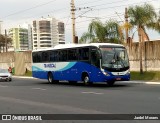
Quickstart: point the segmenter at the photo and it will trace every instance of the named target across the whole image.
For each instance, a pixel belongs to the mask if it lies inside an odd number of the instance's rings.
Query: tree
[[[160,34],[160,10],[156,20],[152,23],[148,23],[150,24],[146,25],[154,30],[159,32]]]
[[[3,48],[3,52],[5,52],[5,48],[6,46],[6,51],[7,53],[8,45],[9,44],[11,44],[12,40],[10,37],[2,35],[1,33],[0,36],[0,52],[1,52]]]
[[[2,47],[4,47],[4,43],[5,39],[4,35],[0,34],[0,51],[1,53]]]
[[[79,41],[81,43],[86,43],[89,39],[89,42],[100,42],[100,43],[104,42],[121,43],[123,38],[122,32],[120,27],[117,21],[113,20],[106,21],[106,23],[104,24],[99,20],[91,20],[93,21],[90,23],[88,28],[88,32],[82,34],[82,36]]]
[[[157,16],[156,17],[156,13],[155,10],[153,6],[149,4],[143,4],[145,5],[137,6],[139,5],[129,7],[128,12],[129,17],[130,21],[130,23],[134,26],[136,26],[138,32],[139,42],[139,49],[140,65],[140,72],[142,75],[143,71],[142,61],[143,45],[144,40],[146,37],[149,41],[149,37],[147,33],[146,32],[146,27],[149,28],[151,28],[151,26],[148,26],[154,23]]]

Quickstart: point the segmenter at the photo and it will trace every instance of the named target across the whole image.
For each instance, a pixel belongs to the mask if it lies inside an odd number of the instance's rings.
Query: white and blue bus
[[[32,68],[32,73],[33,77],[41,79],[48,79],[48,83],[53,83],[65,80],[66,81],[73,82],[82,81],[85,83],[102,82],[106,82],[110,85],[113,85],[115,81],[126,81],[130,80],[129,60],[128,57],[126,49],[123,45],[118,44],[106,43],[92,43],[90,44],[68,44],[58,45],[53,48],[37,50],[32,52],[32,57],[33,61]]]

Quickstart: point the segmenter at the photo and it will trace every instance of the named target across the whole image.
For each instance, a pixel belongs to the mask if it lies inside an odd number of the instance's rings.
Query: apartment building
[[[33,48],[33,43],[32,30],[32,25],[30,24],[28,24],[28,44],[29,48],[28,46],[29,50],[32,50]]]
[[[12,45],[11,48],[15,51],[26,50],[30,49],[28,47],[28,29],[22,28],[13,28],[9,29],[9,35],[12,39]]]
[[[33,41],[33,49],[39,49],[53,47],[58,44],[65,44],[65,34],[64,23],[59,21],[54,18],[41,18],[43,19],[33,21],[32,35]]]

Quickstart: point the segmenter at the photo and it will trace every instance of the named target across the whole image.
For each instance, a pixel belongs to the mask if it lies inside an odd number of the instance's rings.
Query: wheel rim
[[[52,76],[53,75],[49,74],[48,79],[49,83],[52,83]]]
[[[84,78],[84,83],[88,83],[89,82],[89,78],[90,77],[86,76]]]

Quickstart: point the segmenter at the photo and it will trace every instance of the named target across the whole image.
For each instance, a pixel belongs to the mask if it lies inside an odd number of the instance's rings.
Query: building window
[[[51,38],[40,38],[40,40],[51,40]]]
[[[51,41],[42,41],[39,43],[51,43]]]
[[[39,47],[51,47],[51,45],[42,45]]]
[[[51,34],[40,34],[40,36],[51,36]]]
[[[65,44],[65,42],[59,42],[59,44]]]

